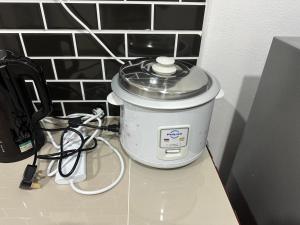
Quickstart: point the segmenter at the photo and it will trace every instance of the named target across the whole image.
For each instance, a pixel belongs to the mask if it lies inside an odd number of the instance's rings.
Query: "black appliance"
[[[32,155],[42,147],[45,141],[45,138],[39,124],[39,121],[50,113],[52,108],[44,77],[41,68],[28,58],[24,57],[15,56],[12,52],[4,50],[0,50],[0,162],[15,162],[26,158]],[[34,110],[31,100],[29,92],[25,84],[25,80],[32,80],[35,84],[41,103],[41,105],[37,111]]]

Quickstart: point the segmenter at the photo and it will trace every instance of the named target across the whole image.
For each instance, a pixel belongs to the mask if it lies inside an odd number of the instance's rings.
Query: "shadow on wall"
[[[234,113],[231,125],[229,131],[222,158],[219,169],[219,173],[222,181],[224,185],[226,185],[235,157],[237,151],[241,140],[248,115],[251,109],[252,103],[254,99],[259,82],[260,78],[259,76],[251,75],[245,75],[241,88],[237,104],[236,109],[234,109]],[[231,104],[225,100],[223,100],[223,107],[227,107],[234,108]],[[245,113],[244,118],[240,112]]]
[[[254,216],[251,211],[245,198],[240,190],[240,188],[237,183],[236,180],[232,174],[230,174],[228,178],[226,187],[226,191],[229,197],[229,199],[234,210],[235,211],[238,218],[240,224],[243,225],[257,225],[257,223]],[[275,224],[276,223],[272,224],[275,225]]]

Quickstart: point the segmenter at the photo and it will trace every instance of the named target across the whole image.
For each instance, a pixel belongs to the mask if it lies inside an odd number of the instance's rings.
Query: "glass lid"
[[[199,95],[207,91],[211,85],[211,80],[205,71],[184,61],[176,60],[176,62],[173,58],[165,57],[158,57],[155,59],[139,59],[127,62],[120,68],[119,75],[119,83],[122,88],[130,93],[145,97],[157,99],[181,99]]]

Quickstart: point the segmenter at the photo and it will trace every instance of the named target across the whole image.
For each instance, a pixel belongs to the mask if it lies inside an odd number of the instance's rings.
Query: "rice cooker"
[[[141,163],[152,167],[163,168],[174,168],[184,166],[192,162],[197,159],[205,148],[214,102],[216,97],[220,91],[220,85],[216,78],[208,74],[198,66],[193,66],[186,62],[167,57],[159,57],[155,59],[146,59],[144,58],[126,62],[112,80],[112,91],[107,98],[108,102],[115,105],[120,105],[120,141],[122,146],[131,158]]]

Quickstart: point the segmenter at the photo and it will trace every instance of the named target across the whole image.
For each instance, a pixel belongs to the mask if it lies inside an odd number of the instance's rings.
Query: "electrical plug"
[[[98,117],[103,118],[105,115],[104,111],[100,108],[94,108],[96,109],[92,109],[94,110],[92,111],[94,115],[100,114],[98,115],[100,116]]]
[[[24,171],[22,180],[19,186],[19,188],[28,190],[32,189],[32,185],[35,178],[35,174],[37,169],[37,166],[35,165],[27,165]]]

